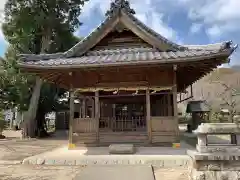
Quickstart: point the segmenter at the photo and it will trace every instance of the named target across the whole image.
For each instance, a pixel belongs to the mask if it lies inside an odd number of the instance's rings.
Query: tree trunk
[[[46,130],[46,123],[45,116],[45,112],[39,109],[37,112],[37,118],[36,116],[37,123],[36,136],[39,137],[44,137],[48,136],[48,134]]]
[[[38,103],[40,96],[41,87],[43,82],[42,81],[38,76],[36,79],[36,83],[33,92],[30,102],[29,107],[27,114],[27,116],[23,123],[23,127],[24,131],[23,136],[24,138],[29,137],[35,137],[35,124],[36,126],[35,122],[36,114],[38,106]]]
[[[23,134],[23,138],[30,137],[35,137],[36,127],[36,120],[35,120],[38,107],[41,89],[43,82],[40,78],[41,77],[36,77],[36,81],[32,96],[30,101],[29,108],[27,113],[27,117],[24,122],[23,128],[24,132]],[[41,53],[45,53],[49,48],[49,42],[51,34],[51,29],[48,28],[47,30],[47,27],[43,34],[41,43]]]

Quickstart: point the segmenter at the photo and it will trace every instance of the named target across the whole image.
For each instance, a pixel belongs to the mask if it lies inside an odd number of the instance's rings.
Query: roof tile
[[[135,63],[147,63],[153,61],[157,61],[161,64],[161,61],[177,61],[180,59],[195,57],[199,57],[217,55],[224,51],[218,50],[211,50],[213,51],[207,50],[190,50],[180,51],[160,52],[154,49],[146,48],[147,49],[141,48],[142,49],[136,48],[134,49],[129,49],[115,50],[95,51],[89,52],[87,56],[78,57],[74,58],[67,58],[53,59],[41,61],[27,61],[22,63],[23,66],[37,66],[56,67],[69,65],[84,66],[103,64],[115,64],[122,63],[120,64]]]

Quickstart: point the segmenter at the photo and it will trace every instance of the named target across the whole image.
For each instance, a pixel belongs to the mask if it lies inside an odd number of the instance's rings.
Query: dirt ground
[[[87,167],[80,167],[72,166],[74,167],[66,166],[32,166],[16,165],[12,165],[8,166],[0,165],[0,179],[3,180],[71,180],[79,173],[81,173],[81,170]],[[155,170],[155,174],[156,180],[188,180],[188,174],[187,169],[181,168],[177,168],[179,169],[157,169]]]
[[[41,140],[31,140],[22,142],[20,141],[8,140],[4,142],[2,141],[0,141],[0,160],[22,160],[27,157],[35,155],[51,150],[67,143],[67,142],[58,141],[50,140],[45,141]]]
[[[27,157],[39,154],[67,144],[67,140],[65,136],[58,136],[58,138],[54,137],[52,137],[45,139],[37,139],[21,140],[19,136],[20,136],[20,132],[12,131],[5,131],[4,134],[7,138],[3,140],[0,140],[0,160],[9,161],[20,161]]]
[[[5,131],[4,135],[8,136],[6,140],[0,140],[0,160],[7,161],[22,161],[24,158],[42,153],[67,144],[67,136],[61,134],[56,137],[45,139],[38,140],[34,139],[26,140],[20,140],[20,133],[18,132]],[[0,167],[0,180],[71,180],[86,167],[72,166],[40,166],[20,165],[22,164],[14,165],[5,165],[1,164]],[[188,175],[187,168],[181,168],[167,169],[160,168],[162,169],[155,169],[155,174],[156,180],[188,180]]]

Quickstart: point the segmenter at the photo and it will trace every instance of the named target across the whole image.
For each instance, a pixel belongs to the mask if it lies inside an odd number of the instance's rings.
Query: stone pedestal
[[[195,151],[187,151],[188,155],[191,157],[190,170],[190,178],[193,180],[240,180],[240,144],[239,140],[240,128],[236,124],[230,123],[219,123],[213,124],[201,124],[195,132],[198,138],[198,143]],[[235,144],[209,144],[207,139],[207,135],[224,135],[231,135],[236,137],[237,141]]]

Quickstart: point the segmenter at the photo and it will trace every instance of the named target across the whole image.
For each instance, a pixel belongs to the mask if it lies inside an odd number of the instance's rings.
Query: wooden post
[[[94,99],[91,98],[91,108],[92,106],[91,113],[91,118],[94,118],[95,112]]]
[[[95,115],[96,125],[96,129],[97,141],[99,141],[99,125],[100,115],[100,111],[99,96],[99,91],[96,91],[95,94],[95,109],[94,107],[95,111]]]
[[[82,108],[83,118],[86,118],[86,97],[84,97],[82,103]]]
[[[167,116],[172,116],[172,107],[171,103],[172,105],[171,100],[171,93],[170,91],[168,95],[167,93],[167,104],[168,108],[167,106],[168,112]]]
[[[152,129],[151,125],[152,127],[151,122],[151,113],[150,94],[149,89],[147,89],[146,92],[146,113],[147,127],[149,142],[150,143],[152,143]]]
[[[80,107],[79,114],[79,118],[80,118],[84,117],[82,115],[82,99],[81,98],[79,99]]]
[[[115,120],[116,116],[116,104],[112,104],[113,117]]]
[[[73,143],[73,128],[74,112],[74,92],[72,88],[69,93],[70,93],[70,106],[69,121],[69,149],[74,148],[75,146]]]
[[[172,88],[173,96],[173,106],[174,116],[174,120],[176,124],[176,133],[177,139],[179,138],[179,134],[178,119],[178,114],[177,99],[177,65],[174,65],[173,68],[173,90]]]

